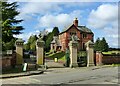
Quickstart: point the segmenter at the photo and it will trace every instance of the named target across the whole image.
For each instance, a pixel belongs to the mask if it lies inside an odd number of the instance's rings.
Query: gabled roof
[[[89,33],[93,33],[90,29],[85,26],[78,26],[77,28],[81,31]]]
[[[61,46],[61,44],[57,36],[54,36],[53,38],[53,42],[52,40],[51,44],[56,44],[57,46]]]
[[[59,34],[61,34],[67,31],[73,26],[74,27],[81,32],[86,33],[88,33],[93,34],[93,33],[90,29],[85,26],[79,26],[77,27],[73,24],[68,27],[69,28],[64,29],[64,31]]]

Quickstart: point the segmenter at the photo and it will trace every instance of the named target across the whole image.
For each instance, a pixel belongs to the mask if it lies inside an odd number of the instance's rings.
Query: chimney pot
[[[78,19],[76,17],[73,22],[73,23],[77,28],[78,26]]]

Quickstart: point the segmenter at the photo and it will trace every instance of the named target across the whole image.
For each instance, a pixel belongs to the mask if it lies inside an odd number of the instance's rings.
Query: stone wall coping
[[[94,43],[90,40],[84,44],[87,46],[90,45],[94,45]]]
[[[12,59],[12,56],[2,56],[4,57],[0,58],[1,59]]]
[[[44,42],[40,37],[36,42]]]
[[[24,44],[24,41],[20,38],[15,41],[17,42],[23,42]]]

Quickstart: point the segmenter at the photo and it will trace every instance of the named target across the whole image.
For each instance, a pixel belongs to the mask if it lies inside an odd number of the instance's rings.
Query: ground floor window
[[[82,49],[85,50],[85,43],[82,43]]]

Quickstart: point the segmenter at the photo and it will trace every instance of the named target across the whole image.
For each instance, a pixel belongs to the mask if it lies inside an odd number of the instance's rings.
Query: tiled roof
[[[92,33],[92,31],[88,28],[85,26],[78,26],[77,28],[81,31],[89,33]]]
[[[89,33],[93,33],[90,29],[85,26],[79,26],[76,28],[82,32]],[[70,27],[74,26],[75,28],[76,26],[75,27],[73,23],[72,25],[71,25],[67,28],[63,30],[60,34],[65,32],[70,29]]]

